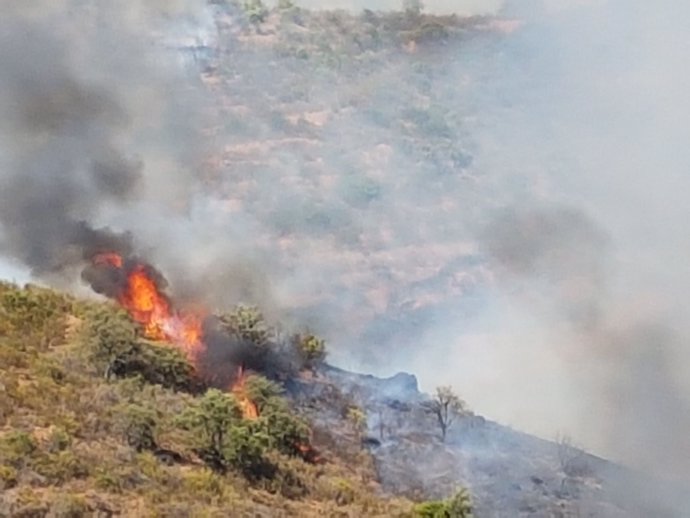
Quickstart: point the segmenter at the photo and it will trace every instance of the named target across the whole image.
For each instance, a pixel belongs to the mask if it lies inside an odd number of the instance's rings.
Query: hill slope
[[[0,481],[0,517],[132,516],[409,516],[412,508],[410,502],[382,497],[370,457],[359,447],[322,451],[328,462],[309,462],[275,446],[249,445],[239,457],[226,457],[230,464],[218,466],[204,458],[198,439],[203,430],[190,429],[179,419],[191,409],[203,409],[204,396],[194,380],[193,369],[170,346],[139,341],[120,342],[129,351],[124,355],[111,348],[115,326],[100,327],[96,335],[90,334],[95,311],[117,322],[119,313],[109,305],[96,304],[35,287],[20,289],[4,284],[0,288]],[[103,376],[104,347],[123,362],[112,376]],[[234,435],[230,444],[243,444],[241,422],[231,419],[221,427]],[[252,470],[255,447],[273,470],[267,475]],[[290,420],[285,413],[278,432],[284,435]],[[251,437],[260,437],[264,432],[258,428],[250,429]]]

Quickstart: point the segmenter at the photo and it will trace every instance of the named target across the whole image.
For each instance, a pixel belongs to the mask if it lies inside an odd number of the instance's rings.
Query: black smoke
[[[38,276],[59,273],[104,248],[128,254],[132,246],[131,236],[92,223],[103,204],[127,202],[135,197],[142,172],[142,164],[136,156],[131,156],[117,144],[119,135],[128,130],[128,116],[116,97],[104,87],[81,79],[70,63],[64,42],[44,30],[37,22],[17,16],[3,19],[0,24],[0,132],[3,167],[0,195],[0,221],[3,231],[1,244],[3,252],[26,265]]]

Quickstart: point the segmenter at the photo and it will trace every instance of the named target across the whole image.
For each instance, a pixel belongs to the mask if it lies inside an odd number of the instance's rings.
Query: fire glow
[[[183,350],[188,357],[193,358],[203,347],[202,319],[198,315],[181,313],[173,310],[170,300],[161,291],[155,281],[150,275],[145,264],[139,262],[124,272],[124,260],[120,255],[113,253],[103,253],[94,258],[93,263],[98,266],[109,266],[125,273],[127,278],[116,297],[117,302],[126,309],[134,320],[143,326],[145,336],[150,339],[160,341],[167,341]]]
[[[198,368],[201,357],[206,350],[203,333],[203,312],[181,312],[175,309],[169,297],[164,293],[165,281],[149,264],[132,259],[125,259],[118,253],[109,252],[96,255],[92,260],[93,266],[100,270],[105,270],[105,276],[94,276],[102,281],[97,286],[92,282],[93,289],[116,300],[130,314],[131,318],[143,327],[144,336],[152,340],[166,342],[182,350],[190,361]],[[248,374],[242,363],[237,369],[236,377],[228,389],[237,399],[243,418],[247,420],[256,420],[260,418],[259,408],[250,396],[246,385]],[[294,444],[296,452],[306,461],[313,463],[323,462],[318,453],[309,442]]]
[[[235,382],[231,388],[231,392],[237,397],[239,404],[241,410],[244,418],[250,420],[254,420],[258,418],[259,414],[258,408],[254,402],[248,397],[246,387],[246,375],[243,367],[241,365],[238,369],[238,375]]]

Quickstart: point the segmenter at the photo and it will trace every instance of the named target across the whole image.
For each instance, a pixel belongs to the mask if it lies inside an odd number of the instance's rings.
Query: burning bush
[[[276,471],[265,457],[270,450],[276,450],[288,455],[304,456],[305,451],[310,450],[308,426],[291,413],[286,402],[280,395],[282,391],[278,385],[257,374],[246,378],[240,377],[237,383],[241,384],[241,388],[234,387],[229,394],[212,388],[193,406],[180,417],[180,425],[192,433],[198,453],[212,468],[221,471],[235,469],[254,479],[271,478]],[[252,410],[248,412],[246,404],[251,404]]]
[[[236,469],[250,478],[255,479],[273,476],[272,466],[265,458],[269,437],[260,428],[255,421],[243,419],[242,410],[238,400],[233,394],[226,393],[211,388],[202,398],[184,412],[180,418],[179,424],[191,433],[192,441],[196,443],[196,450],[208,465],[215,470],[222,472],[232,469]]]

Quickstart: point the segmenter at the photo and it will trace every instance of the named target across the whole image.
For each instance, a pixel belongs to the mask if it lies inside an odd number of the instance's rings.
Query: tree
[[[312,369],[325,360],[326,354],[325,340],[319,338],[312,334],[308,334],[304,335],[297,335],[294,339],[294,345],[303,367],[304,368]]]
[[[268,446],[289,455],[299,454],[301,446],[308,444],[309,438],[309,429],[303,421],[291,413],[286,400],[282,397],[283,389],[276,383],[258,375],[251,375],[246,379],[244,387],[245,394],[256,406],[259,414],[259,418],[256,423],[259,427],[259,431],[266,437]]]
[[[243,8],[247,16],[252,23],[258,24],[264,22],[269,13],[268,9],[265,6],[261,0],[245,0],[243,4]]]
[[[433,399],[425,404],[427,411],[435,416],[440,427],[443,441],[445,441],[448,430],[460,414],[465,411],[465,404],[457,395],[450,386],[441,386],[436,389],[436,393]]]
[[[214,467],[223,470],[226,466],[226,460],[224,455],[227,444],[230,427],[240,423],[242,419],[242,411],[235,397],[231,394],[225,393],[215,389],[210,389],[205,394],[196,404],[186,409],[180,419],[180,424],[192,432],[197,448],[205,459]]]
[[[274,476],[275,468],[264,456],[270,443],[270,439],[262,422],[243,420],[240,406],[234,395],[215,389],[211,389],[180,416],[179,424],[190,432],[197,451],[209,466],[218,471],[223,472],[234,468],[252,480]]]

